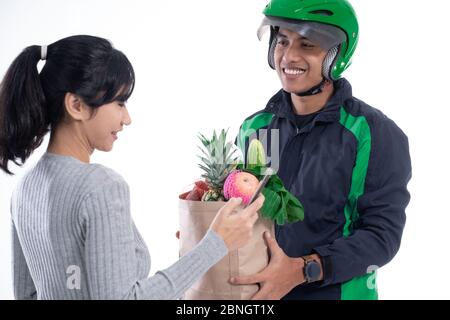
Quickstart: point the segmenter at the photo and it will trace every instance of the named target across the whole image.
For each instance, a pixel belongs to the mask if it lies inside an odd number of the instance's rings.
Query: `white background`
[[[230,138],[234,136],[244,118],[265,106],[266,102],[280,87],[276,74],[266,64],[267,38],[261,44],[255,35],[267,0],[237,0],[219,1],[203,0],[129,1],[95,0],[60,1],[54,0],[0,0],[0,77],[22,49],[29,45],[49,44],[68,35],[87,34],[108,38],[132,60],[137,76],[136,89],[128,104],[133,123],[121,133],[111,153],[95,153],[91,160],[111,167],[122,175],[130,185],[132,214],[149,247],[152,257],[152,274],[176,261],[178,256],[178,243],[174,236],[178,224],[177,195],[200,174],[196,161],[198,131],[210,135],[212,129],[230,128]],[[400,251],[393,261],[379,270],[379,293],[381,299],[449,299],[449,278],[445,275],[450,262],[448,251],[450,222],[449,197],[449,125],[448,78],[449,72],[448,17],[443,9],[446,0],[428,0],[425,8],[422,0],[352,0],[360,22],[360,41],[352,67],[344,74],[352,83],[355,96],[380,109],[400,126],[409,137],[414,176],[409,185],[412,198],[407,210],[407,222]],[[46,147],[46,140],[22,168],[14,168],[15,176],[0,175],[0,299],[12,299],[9,200],[14,186],[27,169],[39,159]]]

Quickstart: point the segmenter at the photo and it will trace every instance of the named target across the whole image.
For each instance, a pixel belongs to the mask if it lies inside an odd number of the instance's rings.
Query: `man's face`
[[[305,91],[318,84],[322,79],[322,64],[326,55],[326,51],[308,39],[290,30],[281,28],[278,32],[274,54],[275,66],[284,90],[288,92],[293,93]]]

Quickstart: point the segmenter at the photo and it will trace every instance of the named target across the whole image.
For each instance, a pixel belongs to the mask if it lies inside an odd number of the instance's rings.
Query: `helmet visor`
[[[258,37],[260,41],[266,31],[272,26],[291,30],[308,39],[319,46],[326,51],[340,44],[347,39],[344,32],[337,27],[323,23],[301,20],[295,20],[266,16],[263,20],[257,32]]]

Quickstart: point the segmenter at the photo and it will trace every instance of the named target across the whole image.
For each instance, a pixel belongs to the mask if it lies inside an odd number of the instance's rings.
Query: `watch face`
[[[305,266],[305,276],[307,281],[309,282],[316,281],[319,279],[320,275],[320,267],[318,262],[314,261],[309,261]]]

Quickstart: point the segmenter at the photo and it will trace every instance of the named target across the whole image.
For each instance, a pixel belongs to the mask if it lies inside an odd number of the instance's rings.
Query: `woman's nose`
[[[132,121],[127,108],[125,106],[123,109],[123,114],[122,123],[125,125],[130,125]]]

